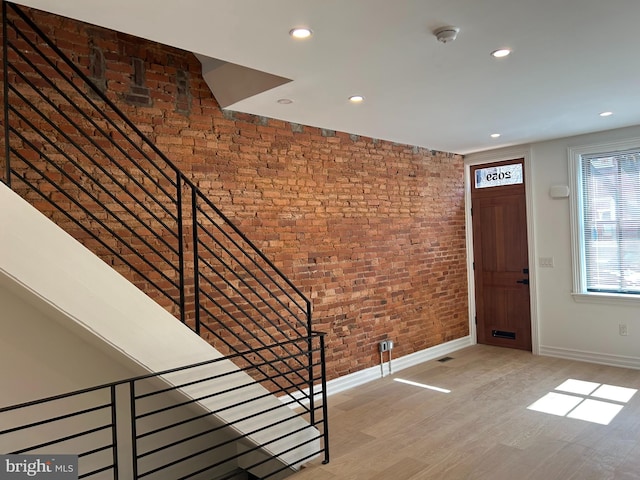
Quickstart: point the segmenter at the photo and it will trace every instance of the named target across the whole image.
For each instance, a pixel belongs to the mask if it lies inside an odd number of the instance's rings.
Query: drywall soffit
[[[195,54],[202,65],[203,77],[214,95],[221,108],[226,108],[240,101],[292,81],[288,78],[282,77],[203,55]]]

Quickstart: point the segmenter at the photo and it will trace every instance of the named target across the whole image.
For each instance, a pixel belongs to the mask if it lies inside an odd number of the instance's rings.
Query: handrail
[[[4,407],[0,407],[0,414],[17,409],[35,406],[61,399],[84,394],[133,382],[138,382],[152,378],[168,376],[173,373],[204,366],[211,365],[244,357],[250,354],[266,351],[274,348],[274,344],[240,352],[213,359],[201,361],[156,372],[148,373],[139,375],[122,380],[104,383],[94,386],[76,390],[75,391],[42,398]],[[322,332],[313,332],[312,337],[304,338],[306,340],[324,337],[326,334]],[[290,340],[282,343],[293,343],[299,340]],[[246,369],[252,368],[250,367],[243,367]],[[3,430],[1,433],[7,433]]]
[[[210,366],[229,359],[252,379],[238,388],[260,385],[270,393],[192,417],[201,420],[276,393],[287,397],[282,406],[309,420],[309,427],[320,429],[328,462],[325,347],[324,336],[312,330],[312,302],[123,112],[17,5],[3,0],[3,74],[5,151],[4,168],[0,168],[0,179],[103,258],[193,330],[205,337],[224,354],[223,358],[2,408],[0,415],[87,396],[105,395],[99,404],[68,412],[63,409],[48,419],[33,419],[0,432],[11,436],[27,429],[39,429],[80,416],[108,415],[102,422],[80,432],[65,432],[39,443],[43,448],[93,435],[103,435],[103,442],[80,454],[81,458],[111,453],[113,458],[82,474],[81,479],[109,469],[118,478],[122,423],[121,391],[129,391],[134,478],[152,475],[144,460],[176,443],[176,439],[162,445],[153,453],[143,443],[165,429],[144,431],[145,422],[169,411],[165,408],[137,415],[136,408],[154,396],[192,388],[211,380],[206,378],[158,389],[152,394],[135,395],[136,385],[191,368]],[[235,389],[220,388],[170,407],[174,411],[217,398]],[[213,433],[228,430],[229,425],[187,435],[191,441]],[[279,445],[278,436],[246,451],[262,452],[267,444]],[[259,471],[273,462],[268,457],[250,466]],[[169,428],[194,427],[195,420],[182,420]],[[285,457],[300,445],[273,455]],[[314,401],[317,394],[323,396],[321,406]],[[261,478],[277,474],[287,465]],[[164,472],[168,465],[153,467]],[[245,441],[246,435],[230,441]],[[224,443],[211,448],[224,449]],[[273,408],[256,415],[267,415]],[[203,472],[216,466],[206,465]]]
[[[213,334],[232,351],[262,345],[266,342],[308,336],[311,330],[311,302],[249,238],[180,171],[106,95],[96,87],[81,69],[64,54],[20,8],[8,2],[3,2],[5,28],[15,32],[15,36],[4,35],[5,112],[8,154],[6,160],[7,184],[17,183],[31,191],[54,208],[102,250],[136,278],[151,288],[154,294],[170,302],[170,310],[177,309],[180,319],[187,324],[193,318],[195,332],[212,331],[208,323],[223,324],[224,335]],[[186,301],[188,257],[193,257],[195,304],[190,311]],[[9,8],[44,42],[38,45],[5,14]],[[91,96],[68,74],[69,70],[91,90]],[[56,202],[50,191],[57,191],[64,198],[62,204]],[[24,174],[24,168],[37,174],[37,179]],[[74,118],[58,105],[69,106]],[[18,128],[11,123],[12,116],[21,122]],[[56,95],[56,102],[46,94],[48,89]],[[29,55],[22,52],[20,41],[28,48]],[[71,149],[59,146],[61,138]],[[56,74],[44,74],[44,66]],[[190,196],[192,208],[184,208]],[[58,162],[53,156],[61,157],[65,163]],[[139,159],[134,159],[129,153],[129,148]],[[190,251],[185,249],[185,242],[192,246]],[[72,92],[79,97],[75,100],[70,97]],[[35,132],[30,137],[22,131]],[[47,147],[41,150],[35,142]],[[96,98],[105,104],[98,106]]]
[[[275,452],[278,462],[272,464],[273,471],[261,474],[261,478],[267,478],[322,453],[326,463],[329,459],[326,395],[326,373],[323,368],[312,378],[324,400],[322,407],[316,407],[316,422],[287,429],[285,434],[279,427],[307,414],[291,410],[295,402],[289,399],[240,415],[234,413],[231,423],[217,425],[206,420],[257,402],[269,395],[260,390],[250,393],[252,387],[260,384],[260,380],[248,380],[251,376],[244,377],[241,383],[205,396],[194,396],[188,388],[202,383],[219,381],[227,377],[248,374],[258,367],[253,365],[215,373],[216,366],[248,355],[280,348],[282,344],[273,344],[261,348],[117,381],[0,408],[0,425],[8,425],[17,417],[34,419],[0,430],[0,436],[10,443],[12,434],[20,443],[37,437],[37,443],[31,443],[7,453],[22,454],[36,451],[45,447],[60,448],[67,443],[78,439],[85,450],[79,453],[81,478],[90,477],[100,472],[111,471],[115,480],[123,466],[118,464],[118,449],[126,437],[133,440],[132,470],[137,472],[133,478],[143,478],[156,472],[166,471],[177,465],[198,470],[189,474],[185,478],[243,458],[251,459],[251,455],[307,430],[311,432],[301,441]],[[188,462],[201,454],[218,451],[235,442],[246,440],[254,443],[256,434],[272,430],[281,432],[262,443],[257,444],[231,456],[216,457],[216,461],[203,467]],[[294,340],[286,343],[313,344],[312,350],[324,354],[324,334],[315,332],[311,337]],[[264,418],[255,427],[241,433],[228,434],[229,428],[257,418]],[[304,451],[300,457],[287,455],[318,439],[323,440],[318,450]],[[225,405],[224,397],[237,391],[243,391],[242,399]],[[248,471],[274,461],[268,457],[259,461],[249,460]],[[187,423],[206,427],[200,431],[180,430]],[[170,440],[157,444],[149,441],[168,432]],[[144,463],[146,458],[162,455],[161,459],[155,459],[152,469],[147,468]],[[191,377],[186,383],[172,378],[172,374],[187,374]],[[208,435],[222,432],[225,436],[212,442],[205,442]],[[191,445],[187,454],[173,458],[174,449],[183,449]],[[108,438],[94,438],[90,436],[103,431],[111,433]],[[108,409],[110,414],[96,419],[90,416]],[[203,401],[214,399],[213,405],[223,405],[215,408],[207,407]],[[271,420],[273,413],[279,411],[289,412],[280,415],[280,419]],[[166,412],[175,412],[175,420],[164,418]],[[131,432],[124,432],[122,425],[129,424]],[[108,460],[98,455],[105,452],[110,452]],[[116,418],[116,411],[129,419]],[[130,413],[120,404],[131,405]],[[318,435],[310,431],[314,428],[320,429]],[[73,422],[78,417],[84,418],[82,422]],[[47,425],[55,425],[52,429],[46,430]],[[50,413],[61,409],[65,413]],[[137,392],[141,387],[145,393]]]
[[[126,123],[154,152],[173,172],[177,174],[180,178],[189,188],[199,192],[197,185],[182,173],[178,167],[122,112],[120,108],[99,89],[95,85],[80,68],[65,55],[53,42],[49,42],[47,46],[53,50],[86,84],[92,88],[92,93],[96,95]],[[310,305],[310,301],[300,289],[285,275],[278,268],[235,224],[228,219],[226,215],[203,195],[202,196],[221,219],[233,229],[260,257],[264,261],[281,277],[283,281]],[[47,35],[20,9],[10,2],[4,1],[4,5],[8,6],[42,38],[47,39]],[[94,103],[89,97],[82,93],[88,103],[99,112],[105,111]],[[117,125],[111,124],[125,139],[129,137]],[[9,82],[5,80],[5,89]],[[108,116],[103,115],[105,119],[110,120]],[[4,122],[8,125],[8,119]],[[7,57],[5,52],[5,62]],[[156,169],[161,172],[161,168]],[[6,10],[4,15],[6,19]]]

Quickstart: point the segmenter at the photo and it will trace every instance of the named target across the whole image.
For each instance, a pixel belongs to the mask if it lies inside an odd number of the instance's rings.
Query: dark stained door
[[[472,211],[477,338],[478,343],[521,349],[531,351],[531,331],[526,208],[523,159],[471,167],[472,195]]]

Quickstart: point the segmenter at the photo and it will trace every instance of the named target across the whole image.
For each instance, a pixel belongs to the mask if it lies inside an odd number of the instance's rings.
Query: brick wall
[[[468,335],[467,288],[464,219],[463,160],[461,156],[249,115],[221,110],[201,77],[199,62],[188,52],[47,14],[31,12],[40,27],[95,80],[96,84],[217,204],[313,302],[314,329],[328,332],[327,359],[330,379],[378,364],[377,342],[388,337],[395,341],[394,358]]]

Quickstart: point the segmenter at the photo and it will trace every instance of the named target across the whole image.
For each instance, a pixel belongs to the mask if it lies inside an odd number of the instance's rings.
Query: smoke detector
[[[455,40],[460,29],[458,27],[450,26],[445,26],[437,29],[433,32],[439,42],[445,43],[451,42]]]

